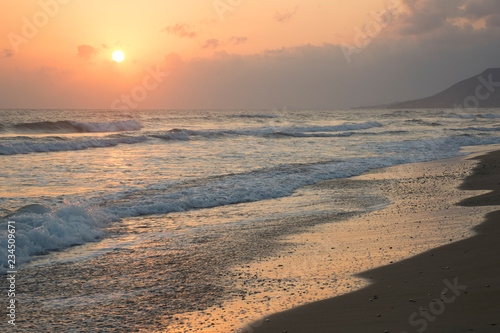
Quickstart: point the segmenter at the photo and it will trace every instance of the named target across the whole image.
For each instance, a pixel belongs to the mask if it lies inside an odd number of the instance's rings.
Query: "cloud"
[[[290,11],[280,12],[276,11],[274,15],[274,20],[280,23],[285,23],[290,21],[296,14],[298,10],[298,7],[296,7],[292,10],[294,11]]]
[[[80,45],[76,48],[78,48],[78,56],[82,59],[86,61],[90,60],[91,58],[97,54],[97,50],[93,47],[89,45]]]
[[[220,46],[221,43],[220,42],[218,39],[208,39],[200,46],[205,49],[211,48],[209,49],[214,49]]]
[[[475,0],[433,0],[405,0],[411,6],[403,6],[400,13],[365,47],[360,49],[360,53],[353,54],[351,63],[347,63],[339,45],[325,44],[320,46],[308,45],[271,50],[252,55],[237,55],[220,52],[210,59],[199,58],[183,61],[178,57],[174,57],[176,70],[171,77],[171,84],[166,82],[161,94],[163,99],[157,102],[172,108],[241,108],[270,109],[284,104],[292,108],[331,109],[381,104],[424,97],[437,93],[457,82],[480,73],[488,67],[500,67],[500,46],[498,17],[490,7],[487,15],[478,19],[480,11],[467,13],[467,4],[487,2]],[[472,25],[477,20],[487,20],[489,26]],[[464,24],[457,24],[457,20],[463,20]]]
[[[463,30],[470,29],[479,29],[483,27],[481,20],[487,24],[496,22],[494,16],[500,14],[500,1],[496,0],[403,0],[404,5],[408,10],[402,15],[401,22],[405,22],[400,26],[400,33],[403,35],[422,35],[432,33],[438,34],[452,27]]]
[[[352,63],[347,63],[340,46],[332,44],[301,46],[271,50],[251,55],[240,55],[218,52],[224,44],[231,45],[245,42],[247,37],[237,36],[226,39],[200,39],[200,47],[214,50],[210,58],[191,58],[184,60],[177,54],[167,54],[162,64],[171,74],[140,107],[149,108],[196,109],[244,108],[255,109],[270,109],[286,105],[291,108],[314,109],[338,109],[356,106],[381,104],[424,97],[438,92],[461,80],[478,74],[488,67],[500,67],[500,15],[496,4],[498,0],[404,0],[401,13],[396,16],[358,53],[352,54]],[[102,85],[96,90],[96,82],[86,83],[77,89],[71,84],[73,75],[66,74],[64,82],[51,68],[43,68],[38,75],[19,73],[9,66],[7,75],[0,75],[1,102],[11,105],[54,107],[99,107],[99,101],[104,101],[100,107],[106,107],[122,91],[111,91],[113,85]],[[46,83],[49,78],[58,83],[56,89]],[[27,89],[33,92],[33,98],[25,99]],[[97,52],[90,47],[89,56]],[[366,23],[377,19],[369,16]],[[85,47],[78,53],[84,55]]]
[[[193,31],[192,30],[190,26],[184,23],[177,23],[177,24],[169,26],[162,30],[170,34],[175,35],[179,37],[186,38],[193,38],[197,36],[197,33]]]
[[[433,0],[404,0],[403,2],[409,10],[405,13],[401,19],[402,25],[400,30],[403,35],[420,35],[432,32],[448,24],[448,19],[459,17],[461,12],[460,7],[463,6],[464,0],[441,0],[437,1]]]
[[[234,36],[229,39],[229,42],[235,45],[237,45],[245,43],[249,40],[248,39],[247,37],[238,37]]]
[[[8,48],[4,49],[3,54],[4,52],[4,57],[9,58],[13,56],[14,55],[14,51],[10,49],[6,49]]]
[[[479,19],[480,18],[485,18],[492,15],[500,14],[500,2],[497,0],[470,0],[466,2],[464,12],[465,16],[472,17]]]

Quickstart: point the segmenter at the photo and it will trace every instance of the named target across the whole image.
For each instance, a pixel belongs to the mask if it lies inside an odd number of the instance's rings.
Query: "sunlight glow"
[[[125,57],[124,53],[120,50],[115,50],[112,56],[113,60],[119,63],[123,61],[125,58]]]

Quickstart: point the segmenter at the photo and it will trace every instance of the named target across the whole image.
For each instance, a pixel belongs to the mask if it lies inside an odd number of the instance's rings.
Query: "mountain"
[[[464,108],[468,109],[475,108],[500,108],[500,68],[489,68],[480,74],[457,83],[447,89],[432,96],[424,98],[402,102],[397,102],[386,105],[381,105],[361,108],[382,108],[397,109],[444,108]]]

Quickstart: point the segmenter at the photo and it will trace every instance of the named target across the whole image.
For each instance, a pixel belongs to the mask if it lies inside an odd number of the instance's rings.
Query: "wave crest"
[[[130,137],[107,139],[95,139],[80,141],[56,141],[34,142],[27,141],[17,142],[4,142],[0,143],[0,155],[13,155],[35,153],[69,151],[82,150],[90,148],[99,148],[112,147],[121,144],[135,144],[147,140],[147,138],[143,136],[138,137]]]
[[[7,259],[7,221],[15,221],[16,239],[16,256],[17,262],[21,264],[29,261],[32,256],[81,244],[98,240],[103,236],[103,232],[102,227],[115,220],[116,218],[100,210],[81,205],[67,204],[61,207],[53,209],[40,205],[29,205],[21,208],[15,212],[3,218],[1,223],[2,227],[2,231],[0,231],[0,255]],[[0,267],[0,273],[5,272],[6,261]]]
[[[0,131],[8,131],[26,133],[42,134],[63,133],[89,133],[110,132],[133,131],[140,130],[143,126],[138,122],[134,120],[127,120],[125,121],[118,121],[94,123],[90,122],[57,121],[53,122],[47,121],[41,122],[21,123],[13,125],[9,127],[4,127],[0,128]]]

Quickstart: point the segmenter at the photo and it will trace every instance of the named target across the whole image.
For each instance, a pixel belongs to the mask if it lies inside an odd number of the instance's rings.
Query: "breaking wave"
[[[42,122],[22,123],[13,125],[11,126],[0,128],[0,131],[7,132],[13,132],[41,134],[66,133],[88,133],[134,131],[140,130],[143,126],[138,122],[134,120],[129,120],[125,121],[119,121],[95,123],[89,122],[83,122],[61,121],[52,122],[48,121]]]
[[[112,147],[121,144],[134,144],[146,141],[148,137],[140,136],[138,137],[108,138],[102,139],[92,139],[80,141],[44,141],[46,142],[29,141],[13,142],[5,141],[0,143],[0,155],[13,155],[35,153],[69,151],[82,150],[92,148],[99,148]]]
[[[293,127],[272,127],[236,130],[227,129],[215,130],[202,130],[174,129],[167,131],[149,132],[141,132],[141,136],[125,136],[121,133],[119,137],[97,137],[93,139],[81,138],[76,140],[58,137],[46,137],[42,139],[38,138],[35,140],[28,137],[16,137],[23,140],[0,140],[0,155],[12,155],[34,153],[70,151],[93,148],[101,148],[112,147],[121,144],[134,144],[154,139],[160,139],[166,141],[176,140],[181,141],[187,141],[197,137],[210,138],[216,138],[227,135],[244,136],[255,136],[264,137],[272,135],[277,135],[299,137],[344,137],[353,135],[357,133],[363,134],[363,132],[353,132],[359,130],[363,130],[384,126],[376,121],[356,124],[346,124],[331,126]],[[101,131],[122,128],[132,129],[139,128],[140,124],[134,121],[126,121],[122,122],[100,123],[75,123],[81,128],[85,128],[89,131]],[[68,122],[44,122],[43,127],[48,134],[47,128],[56,124],[67,127]],[[335,131],[336,134],[327,134]],[[43,123],[30,123],[34,125]],[[73,124],[71,128],[77,128]]]
[[[67,204],[61,207],[52,209],[44,205],[32,204],[21,208],[9,215],[4,217],[0,223],[2,229],[0,243],[0,255],[7,259],[7,238],[3,230],[7,230],[7,221],[14,221],[16,243],[15,241],[16,264],[28,262],[30,257],[56,250],[60,250],[71,246],[83,244],[98,240],[104,235],[102,228],[117,218],[98,209],[76,204]],[[0,273],[5,273],[6,260],[0,268]]]
[[[127,190],[100,198],[94,205],[54,202],[54,207],[38,205],[28,205],[2,218],[0,222],[0,254],[6,258],[7,247],[5,234],[8,220],[16,221],[16,253],[21,263],[29,261],[32,256],[97,240],[106,235],[104,230],[111,222],[126,218],[147,215],[161,214],[258,201],[289,196],[302,186],[314,184],[323,180],[355,176],[372,169],[414,162],[419,162],[462,155],[460,148],[464,146],[500,143],[500,138],[478,138],[467,136],[456,136],[447,138],[419,141],[404,141],[380,144],[376,143],[367,143],[369,149],[375,152],[380,152],[380,156],[372,157],[360,157],[303,164],[286,164],[271,168],[266,168],[235,174],[229,174],[203,178],[177,184],[153,184],[143,189]]]

